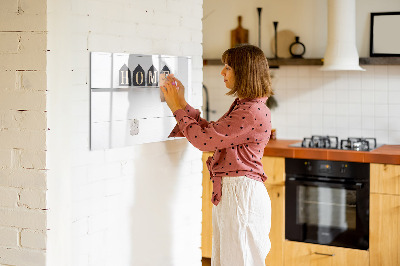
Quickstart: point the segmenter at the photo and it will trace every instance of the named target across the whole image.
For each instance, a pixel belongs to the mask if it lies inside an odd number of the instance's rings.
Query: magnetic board
[[[106,149],[167,140],[169,134],[176,122],[164,99],[159,86],[163,79],[164,75],[173,74],[181,81],[185,88],[185,96],[188,102],[192,91],[191,84],[191,58],[182,56],[150,55],[119,53],[91,52],[90,65],[90,144],[91,150]]]

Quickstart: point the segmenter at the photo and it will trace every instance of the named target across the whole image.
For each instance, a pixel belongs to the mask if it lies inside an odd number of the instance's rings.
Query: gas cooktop
[[[310,137],[305,137],[302,142],[295,143],[288,146],[294,147],[313,148],[336,149],[345,150],[366,151],[370,151],[382,145],[377,145],[376,138],[348,137],[350,138],[339,140],[338,136],[322,136],[314,135]]]

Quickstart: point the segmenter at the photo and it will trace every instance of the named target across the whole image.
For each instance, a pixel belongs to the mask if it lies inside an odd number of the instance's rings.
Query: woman
[[[213,207],[213,240],[212,265],[234,266],[238,265],[265,265],[265,259],[270,249],[269,235],[271,219],[271,203],[266,189],[263,183],[266,179],[261,162],[264,149],[269,140],[271,127],[270,111],[266,105],[266,99],[272,94],[268,64],[266,58],[260,49],[251,45],[244,45],[226,50],[222,56],[222,61],[225,65],[221,72],[226,86],[229,90],[227,95],[232,95],[237,97],[226,114],[215,122],[208,122],[200,117],[200,111],[194,109],[184,100],[184,88],[178,79],[172,76],[168,77],[165,84],[161,87],[167,103],[178,123],[169,137],[185,136],[191,144],[202,151],[214,151],[214,155],[208,159],[207,164],[213,184],[213,193],[212,197]]]

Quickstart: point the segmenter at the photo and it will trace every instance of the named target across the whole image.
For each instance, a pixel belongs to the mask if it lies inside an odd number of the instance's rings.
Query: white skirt
[[[213,227],[212,248],[212,266],[260,266],[265,265],[265,259],[271,247],[269,236],[271,221],[271,202],[267,191],[263,183],[244,176],[238,177],[222,177],[222,195],[221,200],[217,206],[213,205],[212,218]]]

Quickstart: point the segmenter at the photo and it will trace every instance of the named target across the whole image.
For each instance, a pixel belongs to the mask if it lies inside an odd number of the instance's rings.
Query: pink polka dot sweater
[[[213,185],[213,193],[211,201],[214,205],[218,205],[222,197],[221,181],[224,176],[245,176],[263,182],[267,179],[261,163],[263,155],[264,149],[270,139],[271,121],[270,111],[266,105],[267,97],[263,98],[235,100],[226,114],[224,114],[217,122],[209,122],[200,117],[200,111],[188,105],[183,109],[179,109],[173,113],[178,123],[171,133],[169,137],[186,137],[191,144],[202,151],[214,151],[214,155],[208,158],[207,163]]]

